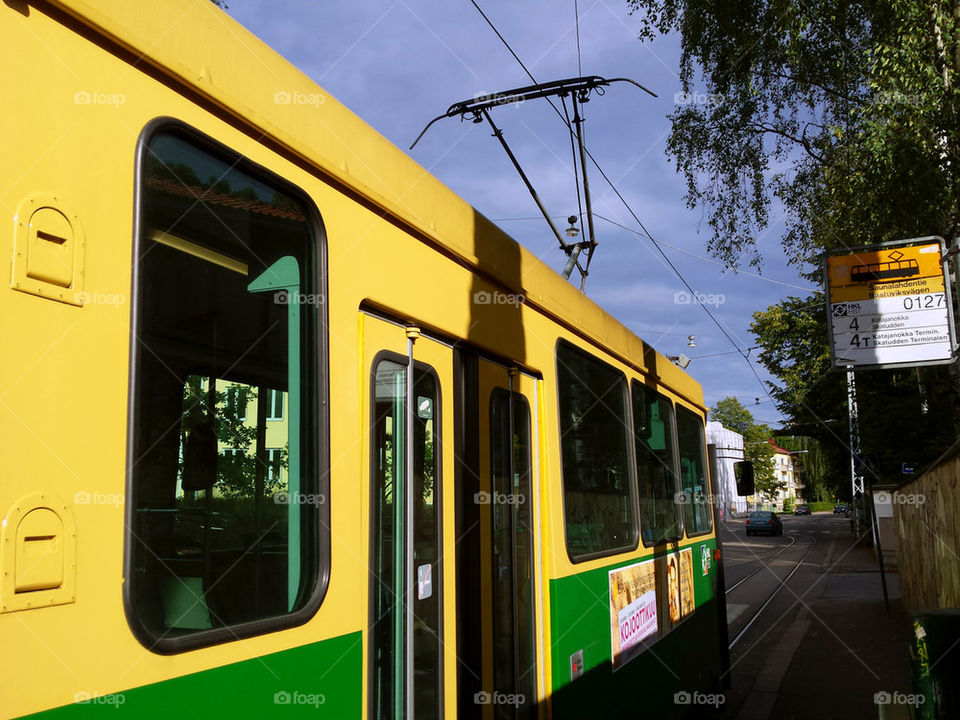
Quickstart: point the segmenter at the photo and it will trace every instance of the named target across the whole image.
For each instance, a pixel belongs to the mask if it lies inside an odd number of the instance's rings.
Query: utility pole
[[[865,499],[864,490],[863,463],[860,457],[860,443],[859,418],[855,378],[855,373],[852,365],[847,365],[847,390],[849,422],[851,474],[854,532],[857,538],[860,534],[861,512]]]

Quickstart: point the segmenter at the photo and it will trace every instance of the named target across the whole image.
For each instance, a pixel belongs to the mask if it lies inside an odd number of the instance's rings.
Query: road
[[[885,612],[879,575],[866,550],[855,548],[848,518],[827,512],[806,516],[783,516],[783,536],[745,536],[744,519],[727,522],[723,536],[732,681],[721,716],[733,720],[757,720],[771,717],[826,720],[833,718],[877,718],[879,709],[874,700],[875,692],[909,690],[906,626],[897,598],[897,574],[888,577],[892,597],[891,614]]]

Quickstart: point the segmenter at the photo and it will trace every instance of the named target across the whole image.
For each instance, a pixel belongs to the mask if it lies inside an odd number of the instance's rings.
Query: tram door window
[[[442,703],[440,571],[440,496],[439,393],[435,375],[419,366],[414,370],[413,395],[408,398],[407,377],[408,367],[405,361],[379,360],[374,371],[374,403],[372,428],[373,526],[372,642],[371,646],[373,718],[406,718],[408,696],[411,692],[414,718],[440,718]],[[412,668],[408,663],[407,629],[412,627]],[[411,516],[413,544],[410,548],[407,543]],[[409,401],[413,403],[413,414],[407,412]],[[411,566],[411,552],[413,578],[406,573]],[[412,498],[412,516],[407,502]]]
[[[683,407],[678,407],[676,418],[679,450],[681,483],[684,496],[684,509],[686,533],[690,536],[707,533],[712,529],[712,508],[710,500],[710,490],[706,473],[706,458],[703,423],[699,416]]]
[[[683,534],[682,519],[677,498],[679,489],[675,463],[675,446],[672,403],[653,389],[634,381],[632,385],[633,423],[639,494],[641,537],[645,546],[650,546],[681,538]]]
[[[492,391],[490,403],[491,483],[490,501],[492,530],[493,579],[493,664],[495,692],[515,698],[515,703],[494,703],[495,718],[534,717],[536,686],[535,603],[534,587],[531,456],[529,407],[523,396],[499,388]]]
[[[294,624],[314,593],[319,573],[320,513],[327,509],[320,493],[317,446],[303,439],[318,437],[318,320],[315,308],[277,300],[279,295],[317,293],[315,242],[304,202],[273,183],[267,175],[184,129],[157,131],[145,145],[141,159],[139,230],[136,259],[130,473],[132,509],[128,558],[128,613],[138,635],[151,649],[173,652]],[[279,406],[288,410],[283,422],[267,422]]]

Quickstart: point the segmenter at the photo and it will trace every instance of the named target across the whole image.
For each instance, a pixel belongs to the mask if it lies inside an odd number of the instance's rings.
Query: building
[[[745,459],[744,450],[744,439],[742,435],[725,427],[719,422],[707,422],[706,427],[707,444],[715,448],[716,456],[716,469],[715,488],[719,496],[718,500],[719,506],[724,510],[724,517],[728,513],[742,513],[748,511],[748,498],[738,496],[734,473],[734,463]]]
[[[779,509],[783,509],[786,502],[790,500],[792,505],[796,506],[797,502],[802,499],[802,486],[798,480],[798,474],[794,462],[794,453],[777,445],[774,440],[770,439],[770,444],[774,452],[773,460],[775,480],[781,484],[774,496],[770,499]]]

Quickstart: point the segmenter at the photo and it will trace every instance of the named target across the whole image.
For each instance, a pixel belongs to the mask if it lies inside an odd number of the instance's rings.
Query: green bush
[[[795,502],[793,497],[787,497],[783,503],[783,513],[792,513],[794,510],[794,502]]]
[[[807,504],[810,508],[811,512],[828,511],[832,511],[835,503],[827,502],[812,502]]]

